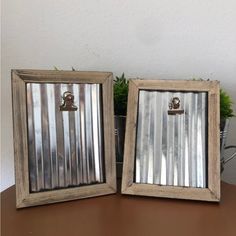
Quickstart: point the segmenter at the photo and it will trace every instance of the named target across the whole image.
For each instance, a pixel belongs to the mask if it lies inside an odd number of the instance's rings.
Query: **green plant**
[[[232,107],[233,102],[231,98],[227,93],[227,92],[222,89],[220,89],[220,115],[221,119],[225,120],[225,119],[235,116]]]
[[[119,78],[117,75],[114,81],[114,105],[115,115],[121,115],[126,116],[127,108],[128,90],[128,81],[125,77],[124,72]]]

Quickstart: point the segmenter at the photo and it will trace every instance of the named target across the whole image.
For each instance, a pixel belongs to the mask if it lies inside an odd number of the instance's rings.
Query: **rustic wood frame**
[[[159,197],[176,198],[198,200],[213,201],[217,202],[220,201],[220,143],[220,132],[219,89],[219,81],[201,81],[179,80],[151,80],[133,79],[129,81],[129,89],[126,128],[124,159],[123,171],[122,188],[122,194],[141,195]],[[134,173],[135,151],[135,146],[137,122],[138,99],[139,89],[147,90],[180,91],[203,91],[208,92],[208,188],[195,188],[189,187],[189,188],[177,186],[164,186],[152,184],[140,184],[134,183]]]
[[[113,74],[108,72],[95,72],[61,71],[31,70],[12,70],[12,90],[13,112],[14,142],[15,169],[16,191],[16,207],[19,208],[31,206],[84,198],[115,193],[116,191],[116,178],[114,136],[113,94]],[[106,177],[105,183],[57,190],[34,193],[30,193],[29,188],[29,179],[28,154],[27,131],[26,94],[26,82],[51,83],[97,83],[102,85],[102,89],[104,134],[105,173]]]

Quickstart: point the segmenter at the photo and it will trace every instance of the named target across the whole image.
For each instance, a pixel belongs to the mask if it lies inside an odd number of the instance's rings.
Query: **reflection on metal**
[[[100,183],[104,182],[103,145],[102,120],[101,101],[101,88],[99,84],[47,84],[27,83],[27,101],[28,123],[29,161],[29,167],[30,191],[35,192],[63,188],[70,186],[78,186],[87,184]],[[61,112],[61,94],[63,94],[64,108],[69,110]],[[75,110],[78,105],[79,109]],[[72,108],[74,112],[70,112]]]
[[[63,111],[76,111],[78,109],[77,106],[74,105],[74,96],[70,91],[66,91],[65,93],[64,91],[62,98],[63,98],[63,102],[61,106],[60,104],[60,110]]]
[[[207,149],[207,130],[206,126],[207,122],[207,92],[169,92],[141,90],[139,94],[138,127],[137,129],[136,148],[135,182],[140,183],[164,185],[192,187],[199,187],[203,188],[207,187]],[[175,97],[179,98],[184,113],[181,115],[168,116],[169,102]]]
[[[180,99],[178,97],[174,97],[170,100],[172,101],[169,103],[169,109],[171,110],[168,110],[168,114],[170,115],[183,114],[184,112],[184,110],[179,109],[180,105]]]
[[[229,119],[225,119],[227,120],[221,120],[220,125],[220,147],[221,153],[220,151],[221,159],[221,174],[224,170],[225,164],[232,160],[232,159],[236,157],[236,145],[234,145],[226,146],[227,137],[229,128]],[[227,154],[227,155],[224,154],[228,153]],[[228,151],[230,150],[231,152]]]

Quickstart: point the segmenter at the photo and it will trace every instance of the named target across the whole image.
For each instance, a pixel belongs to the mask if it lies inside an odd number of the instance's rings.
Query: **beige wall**
[[[169,0],[161,1],[151,0],[147,1],[143,0],[99,0],[95,1],[75,0],[2,0],[2,70],[1,77],[2,87],[1,91],[2,105],[1,116],[2,120],[1,127],[2,146],[1,153],[2,174],[1,185],[2,190],[14,184],[14,176],[12,134],[12,121],[10,75],[10,69],[16,68],[52,69],[55,65],[62,69],[69,69],[73,66],[81,70],[101,70],[112,71],[115,75],[119,75],[124,71],[128,77],[138,77],[169,79],[188,79],[194,77],[199,77],[219,80],[236,102],[236,1],[232,0]],[[223,176],[226,181],[236,183],[236,160],[227,166]],[[231,121],[229,144],[236,143],[236,118]]]

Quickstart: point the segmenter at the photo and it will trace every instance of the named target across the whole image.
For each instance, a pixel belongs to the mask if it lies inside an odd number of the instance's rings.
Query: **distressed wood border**
[[[133,79],[129,83],[128,108],[127,116],[125,144],[123,174],[122,185],[122,194],[140,195],[158,197],[175,198],[219,202],[220,200],[220,143],[220,116],[219,85],[219,81],[203,81],[181,80],[155,80]],[[138,98],[139,89],[152,90],[175,91],[204,91],[208,93],[208,188],[190,188],[175,186],[163,186],[151,184],[138,184],[134,183],[133,176],[134,176],[135,146],[137,122]]]
[[[89,72],[67,71],[28,70],[12,70],[12,90],[13,112],[14,147],[15,167],[16,195],[16,207],[19,208],[31,206],[71,200],[97,196],[115,193],[116,191],[116,180],[115,157],[114,117],[113,104],[113,74],[109,72]],[[26,82],[51,83],[97,83],[102,85],[103,114],[104,126],[104,153],[105,167],[106,183],[84,186],[34,193],[30,193],[29,188],[28,150],[27,127],[26,94]]]

